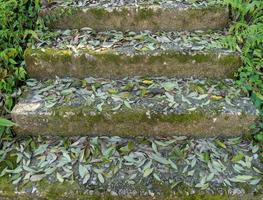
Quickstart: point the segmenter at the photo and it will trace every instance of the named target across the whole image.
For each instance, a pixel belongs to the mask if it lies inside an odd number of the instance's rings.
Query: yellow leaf
[[[118,90],[114,89],[110,89],[112,88],[108,89],[108,92],[111,94],[117,94],[118,92]]]
[[[143,80],[143,83],[149,85],[153,84],[153,81],[151,80]]]
[[[220,100],[224,98],[222,96],[212,95],[210,98],[213,100]]]

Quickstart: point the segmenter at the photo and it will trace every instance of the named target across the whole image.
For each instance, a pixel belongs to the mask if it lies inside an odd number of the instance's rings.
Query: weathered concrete
[[[147,193],[143,195],[146,186],[140,186],[140,183],[135,184],[138,185],[132,187],[137,193],[137,195],[130,194],[124,195],[118,195],[105,191],[101,191],[100,193],[90,194],[86,194],[84,189],[76,182],[52,183],[47,182],[49,181],[43,181],[36,183],[28,183],[21,186],[17,188],[9,182],[7,182],[5,178],[0,178],[0,200],[32,200],[36,199],[45,200],[65,200],[63,199],[74,200],[76,199],[81,200],[117,200],[130,199],[139,200],[143,199],[148,200],[154,199],[167,200],[228,200],[252,200],[262,200],[263,194],[254,195],[249,193],[240,195],[214,194],[208,194],[201,192],[196,194],[186,195],[182,193],[185,191],[176,191],[168,187],[164,184],[155,184],[154,189],[158,188],[159,194],[152,196],[146,192]],[[26,192],[26,188],[32,188],[33,184],[38,191],[34,193]]]
[[[21,99],[12,112],[12,118],[18,125],[15,129],[16,134],[43,135],[110,135],[133,136],[141,135],[150,136],[187,135],[201,137],[219,136],[223,135],[228,136],[232,135],[249,134],[249,127],[257,119],[257,113],[251,102],[245,104],[246,109],[241,108],[238,104],[232,107],[233,111],[227,112],[222,109],[228,105],[222,102],[215,103],[210,106],[200,106],[194,111],[190,111],[186,109],[179,112],[175,111],[167,113],[163,113],[164,108],[158,108],[162,100],[156,100],[151,102],[151,108],[147,108],[142,105],[134,105],[130,108],[123,106],[117,110],[112,109],[117,106],[109,104],[104,104],[102,111],[99,111],[96,104],[86,105],[79,100],[74,100],[74,104],[71,99],[68,103],[55,106],[51,108],[46,108],[44,101],[35,102],[34,94],[28,94],[25,99]],[[175,102],[179,105],[185,104],[182,99]],[[244,101],[238,97],[234,101]],[[84,98],[80,96],[79,99]]]
[[[240,56],[234,53],[227,53],[223,51],[212,51],[202,52],[204,51],[187,52],[175,50],[157,51],[152,51],[140,53],[134,52],[131,54],[122,53],[115,50],[94,51],[86,49],[83,49],[76,53],[71,50],[66,50],[51,48],[41,48],[37,49],[27,49],[25,53],[25,60],[27,67],[28,74],[33,78],[41,79],[54,78],[55,76],[64,77],[71,76],[69,77],[83,78],[88,76],[108,78],[121,78],[129,76],[163,76],[183,78],[189,77],[206,78],[215,78],[219,79],[224,78],[232,78],[241,64]]]
[[[127,30],[139,31],[142,30],[163,31],[186,30],[198,30],[219,29],[223,28],[228,24],[229,18],[229,11],[227,8],[218,6],[204,7],[198,8],[190,6],[186,6],[182,7],[173,5],[165,7],[157,5],[138,6],[133,6],[109,7],[110,8],[98,7],[77,8],[73,7],[59,7],[42,11],[40,15],[45,16],[45,20],[50,28],[57,29],[71,29],[75,28],[79,29],[85,27],[90,27],[96,30],[108,30],[113,29],[126,31]]]

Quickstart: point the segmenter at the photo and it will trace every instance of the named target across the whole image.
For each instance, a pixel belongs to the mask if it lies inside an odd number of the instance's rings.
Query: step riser
[[[234,74],[241,65],[241,61],[239,56],[235,54],[207,53],[198,53],[194,55],[187,53],[175,51],[166,51],[155,54],[148,54],[126,55],[111,51],[97,52],[83,51],[77,54],[76,54],[69,50],[45,49],[45,52],[40,49],[26,49],[25,58],[27,69],[30,77],[39,79],[54,78],[55,76],[64,77],[70,77],[83,78],[88,76],[110,78],[121,78],[129,76],[163,76],[183,78],[189,77],[206,78],[233,78]]]
[[[157,136],[180,135],[189,135],[199,137],[222,136],[237,135],[249,133],[249,126],[255,121],[256,116],[245,115],[237,116],[239,115],[216,114],[212,115],[195,112],[190,112],[186,114],[179,115],[175,114],[165,115],[151,115],[151,118],[146,114],[147,110],[139,109],[125,109],[116,113],[107,109],[97,114],[95,109],[84,107],[62,107],[44,112],[38,112],[37,109],[39,105],[34,103],[27,105],[22,103],[17,105],[14,109],[12,115],[13,119],[19,126],[14,128],[17,134],[42,135],[53,135],[55,134],[68,136],[73,135],[109,135],[132,136],[137,136],[141,135],[146,136]]]
[[[108,30],[112,29],[121,30],[131,30],[135,31],[146,30],[158,31],[191,30],[221,29],[228,25],[229,17],[229,9],[222,7],[194,8],[183,9],[163,8],[159,6],[149,6],[147,7],[124,7],[111,9],[101,8],[90,8],[86,9],[68,8],[58,8],[48,11],[44,14],[49,28],[56,29],[79,29],[85,27],[90,27],[96,30]]]
[[[140,200],[151,200],[157,198],[161,200],[187,200],[198,199],[211,200],[215,199],[226,200],[252,200],[250,199],[257,200],[262,200],[263,196],[262,194],[256,196],[252,194],[235,195],[229,196],[230,195],[208,194],[203,194],[201,195],[197,194],[189,195],[175,194],[171,194],[166,190],[164,191],[165,195],[154,195],[154,197],[150,196],[142,195],[133,196],[135,195],[117,196],[113,196],[115,195],[108,192],[93,195],[83,194],[76,189],[71,189],[72,184],[49,184],[48,189],[41,189],[40,195],[28,194],[18,194],[20,195],[14,194],[6,194],[0,195],[0,200],[25,200],[23,199],[32,200],[38,199],[41,200],[51,199],[62,200],[66,199],[71,200],[77,199],[80,200],[121,200],[125,199]]]

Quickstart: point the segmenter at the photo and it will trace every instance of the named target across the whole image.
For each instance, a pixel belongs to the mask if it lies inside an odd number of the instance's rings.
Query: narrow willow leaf
[[[132,109],[132,108],[129,102],[128,101],[124,101],[124,104],[127,108]]]
[[[98,178],[101,183],[103,184],[105,182],[104,178],[102,174],[98,174]]]
[[[246,182],[252,179],[253,177],[249,175],[239,175],[234,177],[229,179],[230,181],[235,182]]]
[[[158,181],[161,181],[160,177],[155,173],[153,174],[154,178]]]
[[[85,184],[89,181],[90,178],[90,174],[91,173],[87,172],[84,177],[82,183]]]
[[[30,181],[36,182],[41,180],[47,175],[43,174],[38,174],[40,175],[34,175],[30,177]]]
[[[85,178],[84,177],[88,172],[87,168],[84,166],[80,164],[79,167],[78,171],[79,169],[79,174],[81,178]]]
[[[154,169],[152,168],[148,168],[144,171],[143,176],[144,177],[148,177],[151,173],[152,175],[152,173]]]
[[[22,177],[20,177],[18,178],[11,183],[15,185],[17,184],[21,181]]]
[[[153,159],[158,162],[162,164],[163,164],[167,165],[171,163],[166,159],[167,158],[161,157],[161,155],[155,154],[153,152],[152,157]]]

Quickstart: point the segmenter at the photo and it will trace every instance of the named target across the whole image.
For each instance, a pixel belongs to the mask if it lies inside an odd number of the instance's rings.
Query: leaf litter
[[[33,79],[28,80],[29,84],[23,89],[28,91],[30,95],[25,98],[21,98],[19,102],[30,103],[42,103],[38,110],[51,111],[57,107],[64,106],[87,106],[94,107],[97,112],[103,112],[105,107],[110,108],[112,112],[117,112],[118,110],[129,109],[131,110],[137,107],[142,107],[146,109],[146,114],[150,119],[152,114],[157,113],[161,113],[165,114],[174,113],[194,112],[199,109],[209,112],[219,111],[225,113],[241,115],[243,112],[257,116],[258,112],[251,102],[249,96],[236,87],[233,80],[227,79],[220,81],[215,81],[203,79],[181,79],[162,77],[157,77],[149,79],[145,79],[142,77],[136,77],[113,80],[89,77],[84,79],[67,78],[44,81],[37,81]],[[224,147],[224,145],[217,141],[218,146]],[[214,99],[214,95],[221,98]]]
[[[45,35],[42,41],[36,44],[36,48],[42,48],[43,52],[47,48],[69,49],[74,52],[74,56],[78,56],[84,50],[90,50],[98,52],[108,50],[113,50],[121,54],[140,54],[150,52],[157,52],[167,50],[171,50],[182,51],[190,53],[201,52],[205,52],[210,50],[217,51],[224,53],[232,52],[232,51],[221,48],[220,42],[226,33],[223,31],[209,31],[205,32],[200,30],[191,32],[185,31],[163,32],[152,32],[147,30],[139,32],[127,31],[125,32],[114,30],[99,32],[87,27],[85,27],[79,30],[75,29],[71,30],[58,30],[55,32],[51,32]]]
[[[153,183],[157,181],[168,186],[179,193],[184,192],[178,188],[186,184],[189,191],[196,192],[202,190],[209,193],[216,194],[226,191],[229,195],[246,193],[248,188],[252,192],[263,192],[262,181],[263,172],[262,155],[259,144],[241,137],[229,138],[215,138],[195,139],[187,137],[149,138],[140,137],[134,138],[124,138],[116,136],[108,137],[78,137],[80,136],[66,138],[58,137],[42,137],[17,138],[13,142],[4,140],[0,152],[0,156],[3,161],[11,157],[17,158],[13,166],[7,164],[5,168],[1,173],[1,176],[8,176],[15,185],[24,184],[30,182],[38,182],[45,179],[51,182],[62,182],[74,180],[80,183],[86,192],[91,193],[97,190],[101,190],[110,191],[120,195],[139,192],[135,189],[137,183],[146,187],[141,192],[157,194],[161,191],[154,187]],[[244,155],[238,159],[233,159],[237,155]]]
[[[77,7],[101,7],[108,8],[113,7],[126,6],[130,5],[130,6],[151,5],[159,5],[170,8],[178,8],[176,7],[184,8],[191,7],[189,6],[196,7],[204,7],[223,4],[223,0],[172,0],[168,1],[166,0],[65,0],[49,0],[49,4],[50,3],[48,7],[52,7],[61,6],[66,7],[70,6]],[[47,7],[47,5],[43,5],[43,7]]]

